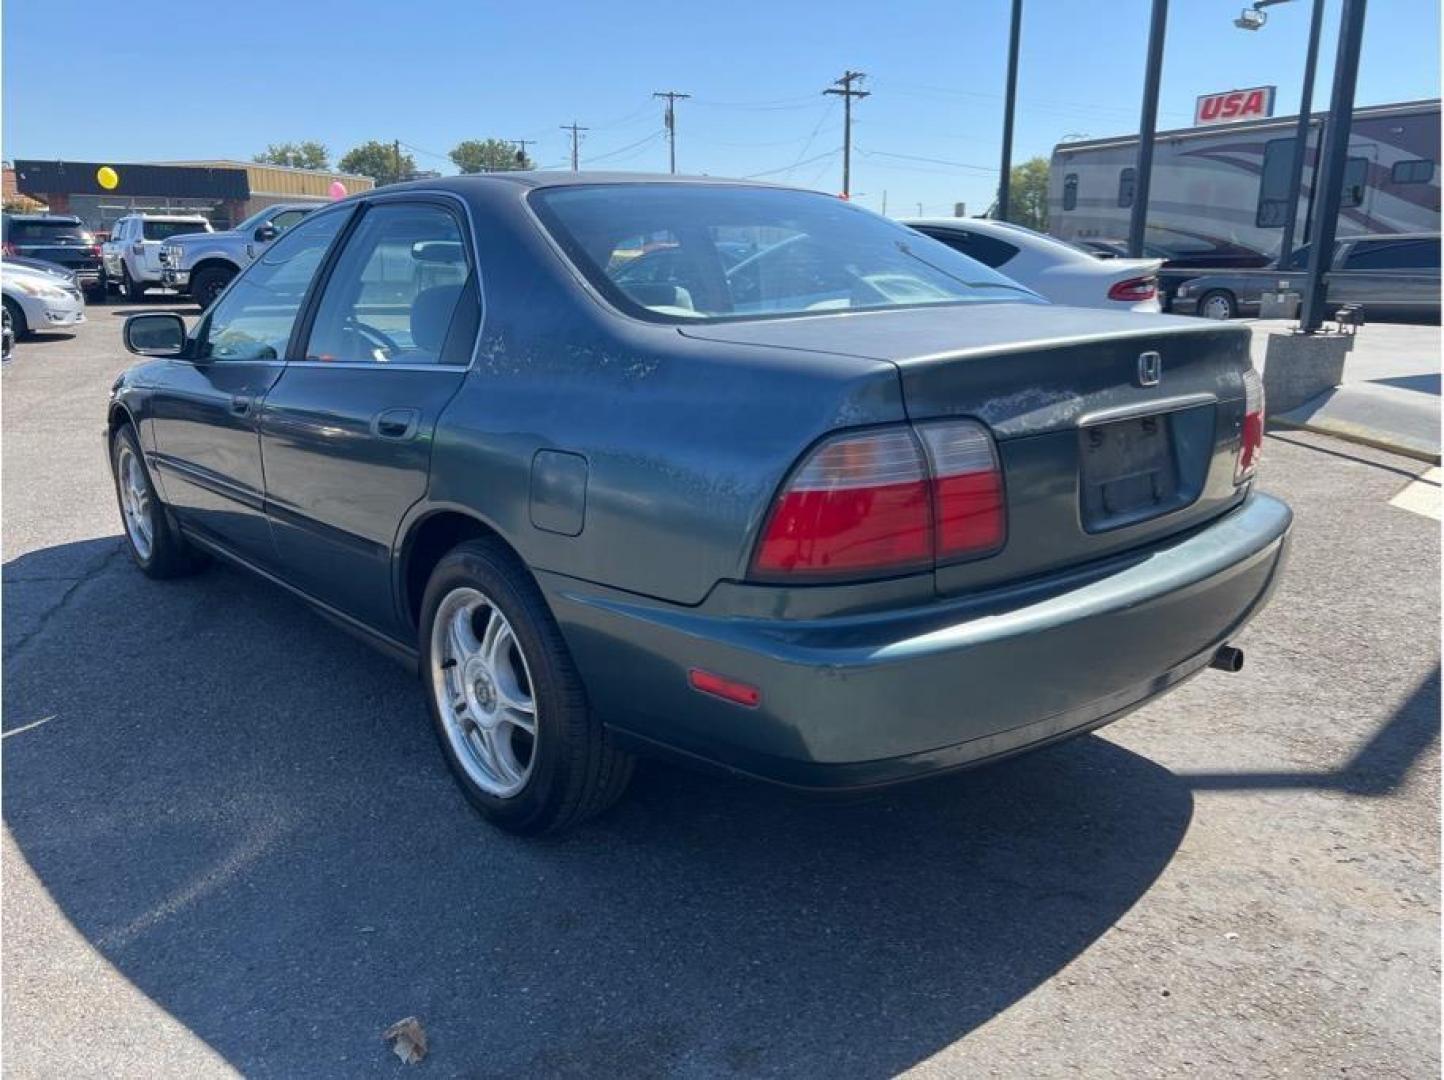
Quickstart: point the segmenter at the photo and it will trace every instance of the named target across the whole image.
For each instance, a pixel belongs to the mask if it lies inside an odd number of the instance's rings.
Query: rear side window
[[[16,221],[10,223],[7,232],[7,237],[12,243],[69,243],[86,244],[91,242],[89,235],[78,223],[58,222]]]
[[[270,360],[283,358],[299,310],[315,273],[350,213],[329,213],[302,223],[275,243],[227,291],[212,309],[199,355],[218,360]]]
[[[434,364],[442,361],[443,348],[470,271],[459,220],[450,212],[437,205],[392,203],[369,207],[335,263],[318,306],[305,354],[308,360],[367,361],[378,363]]]
[[[1354,270],[1440,270],[1440,240],[1426,240],[1376,241],[1362,241],[1356,244],[1346,259],[1345,269]]]
[[[165,240],[177,235],[208,231],[208,224],[201,221],[176,221],[144,220],[142,224],[143,230],[143,238],[147,240]]]
[[[1063,186],[1063,211],[1070,211],[1076,208],[1078,192],[1078,175],[1074,173],[1065,174]]]
[[[1119,183],[1117,201],[1117,207],[1126,208],[1133,206],[1136,183],[1136,170],[1130,167],[1121,170],[1119,176]]]
[[[1005,265],[1018,253],[1019,248],[998,238],[969,231],[957,230],[924,230],[927,234],[952,248],[981,262],[988,267],[996,269]]]
[[[1391,179],[1394,184],[1405,184],[1428,183],[1433,179],[1435,168],[1435,162],[1429,159],[1415,159],[1396,162],[1391,168]]]

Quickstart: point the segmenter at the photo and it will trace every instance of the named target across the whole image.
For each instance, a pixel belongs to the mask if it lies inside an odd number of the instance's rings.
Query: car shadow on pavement
[[[1154,763],[1093,735],[985,769],[856,801],[819,801],[765,786],[645,764],[621,806],[561,839],[522,842],[486,827],[450,782],[414,679],[282,593],[221,566],[179,583],[143,580],[114,537],[41,550],[6,563],[5,819],[30,868],[79,932],[136,986],[244,1073],[316,1076],[394,1073],[380,1031],[405,1015],[420,1016],[431,1037],[430,1073],[445,1075],[892,1075],[942,1050],[1045,982],[1112,926],[1150,887],[1179,846],[1193,811],[1189,785]]]

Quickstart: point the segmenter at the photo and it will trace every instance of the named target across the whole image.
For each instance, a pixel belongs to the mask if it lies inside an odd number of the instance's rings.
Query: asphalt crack
[[[112,549],[83,570],[72,579],[60,578],[51,580],[70,580],[71,584],[62,592],[56,602],[40,613],[34,627],[28,632],[21,635],[12,643],[7,641],[4,655],[7,662],[18,658],[30,643],[44,632],[55,617],[66,610],[82,586],[104,574],[117,557],[125,554],[124,542],[117,539]],[[26,579],[22,577],[10,579],[18,583],[30,580],[47,580],[43,579]]]

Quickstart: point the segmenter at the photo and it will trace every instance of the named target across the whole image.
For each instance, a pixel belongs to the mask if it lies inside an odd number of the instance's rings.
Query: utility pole
[[[399,147],[399,140],[393,140],[393,154],[394,170],[396,177],[396,182],[400,182],[403,178],[401,172],[401,157]]]
[[[1010,199],[1011,163],[1022,8],[1022,0],[1013,0],[1007,69],[1000,174],[997,203],[997,219],[1005,222],[1009,219]]]
[[[1148,41],[1143,102],[1140,123],[1140,138],[1137,160],[1134,199],[1131,211],[1128,239],[1128,256],[1134,258],[1142,257],[1147,217],[1158,106],[1159,91],[1168,5],[1167,0],[1153,0],[1151,20]]]
[[[884,189],[882,193],[882,207],[881,212],[884,217],[887,213],[887,189]]]
[[[1288,201],[1277,266],[1286,268],[1291,253],[1296,229],[1298,204],[1300,200],[1304,162],[1309,135],[1314,80],[1323,18],[1324,0],[1314,0],[1295,142],[1295,148],[1290,170]]]
[[[848,70],[822,94],[842,96],[844,102],[843,189],[842,194],[844,198],[850,198],[851,104],[853,98],[863,98],[870,96],[870,92],[852,89],[852,84],[865,78],[865,73]]]
[[[574,173],[579,170],[579,148],[580,132],[590,129],[577,124],[575,120],[569,125],[559,125],[562,129],[571,132],[571,168]]]
[[[665,98],[667,102],[664,115],[664,125],[668,136],[669,146],[669,173],[676,174],[675,139],[675,101],[691,98],[690,94],[670,90],[663,92],[654,92],[652,96],[656,98]]]
[[[1322,325],[1327,293],[1326,275],[1333,256],[1351,133],[1353,108],[1366,6],[1365,0],[1343,0],[1328,124],[1320,151],[1321,160],[1313,195],[1316,205],[1309,242],[1311,247],[1300,329],[1305,334],[1316,333]]]
[[[924,204],[920,202],[916,203],[918,217],[920,218],[924,216]]]
[[[512,144],[517,148],[516,164],[520,165],[524,164],[527,159],[526,152],[526,145],[533,144],[538,140],[521,139],[516,140],[512,140]]]

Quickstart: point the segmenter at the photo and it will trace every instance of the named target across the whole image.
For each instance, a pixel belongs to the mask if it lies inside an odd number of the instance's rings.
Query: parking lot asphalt
[[[22,342],[3,375],[3,1051],[7,1076],[401,1076],[859,1076],[1436,1076],[1439,1069],[1439,522],[1427,515],[1431,486],[1391,506],[1426,465],[1300,431],[1267,440],[1262,482],[1297,512],[1293,561],[1272,605],[1239,640],[1249,659],[1240,675],[1211,672],[1100,733],[971,773],[855,802],[821,802],[751,784],[651,764],[615,811],[561,839],[522,842],[486,828],[449,780],[413,679],[277,590],[221,566],[177,583],[146,581],[125,556],[100,437],[108,383],[129,361],[118,344],[122,307],[98,307],[74,337]],[[427,1028],[431,1057],[413,1068],[392,1057],[380,1032],[410,1014]]]

